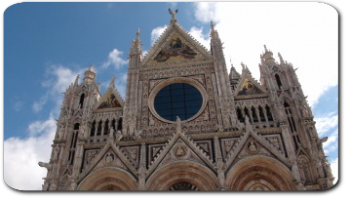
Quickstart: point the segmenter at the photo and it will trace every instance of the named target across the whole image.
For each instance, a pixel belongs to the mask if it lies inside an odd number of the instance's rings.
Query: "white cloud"
[[[337,158],[332,161],[330,161],[331,168],[334,179],[333,184],[336,184],[338,180],[339,176],[338,173],[339,175],[338,170],[339,165],[338,160],[338,158]]]
[[[46,104],[47,100],[47,94],[46,94],[42,96],[39,100],[34,102],[32,106],[33,111],[37,113],[37,112],[41,111],[44,105]]]
[[[58,116],[63,97],[62,92],[72,83],[75,81],[77,74],[81,74],[83,70],[79,69],[75,72],[68,68],[61,65],[50,65],[47,71],[46,78],[42,83],[42,87],[47,90],[41,98],[33,104],[33,110],[39,112],[50,99],[55,105],[49,113],[49,117],[45,120],[37,120],[28,125],[27,130],[27,138],[9,138],[4,141],[4,179],[6,183],[13,188],[21,190],[41,190],[41,186],[44,182],[41,178],[46,177],[47,170],[38,166],[38,161],[47,162],[50,160],[51,146],[56,130],[56,122],[53,117]]]
[[[219,4],[212,2],[196,2],[195,5],[195,16],[197,19],[198,20],[206,23],[212,21],[217,21],[218,19],[218,11],[215,7]]]
[[[106,62],[103,63],[101,67],[103,69],[105,69],[112,65],[115,69],[119,70],[121,67],[122,66],[128,64],[128,60],[126,60],[122,58],[123,52],[118,50],[119,49],[113,49],[109,54]]]
[[[70,84],[74,82],[78,74],[82,74],[83,70],[81,69],[76,70],[78,71],[73,71],[67,67],[60,65],[50,65],[47,70],[46,73],[47,79],[46,79],[41,83],[43,87],[47,89],[45,93],[39,99],[39,100],[34,102],[32,106],[32,108],[34,112],[38,112],[42,110],[44,106],[49,100],[54,101],[54,102],[56,106],[56,112],[60,111],[59,110],[59,107],[62,102],[63,95],[62,94]]]
[[[24,139],[17,138],[12,137],[4,141],[4,180],[6,184],[13,188],[20,190],[41,190],[41,186],[43,183],[42,177],[46,177],[47,170],[38,166],[38,161],[48,162],[50,157],[52,141],[54,137],[56,126],[54,119],[51,118],[45,121],[37,121],[30,125],[29,126],[31,137]]]
[[[324,151],[326,155],[329,155],[333,153],[331,152],[338,151],[338,129],[335,129],[332,133],[328,134],[328,138],[326,142],[324,143],[323,144]]]
[[[151,32],[151,43],[153,46],[153,44],[165,30],[167,27],[167,25],[163,25],[165,26],[159,27],[154,28]]]
[[[264,51],[263,44],[274,53],[274,58],[278,61],[277,53],[280,52],[283,58],[298,68],[297,74],[305,95],[307,95],[310,106],[314,107],[317,103],[318,98],[329,88],[333,86],[337,86],[338,80],[338,15],[335,9],[325,4],[314,2],[308,3],[288,2],[225,2],[215,3],[201,2],[195,4],[195,15],[198,20],[204,23],[209,23],[212,19],[215,23],[215,28],[219,33],[221,39],[224,44],[224,52],[226,59],[226,64],[230,69],[230,58],[233,65],[239,72],[241,68],[240,62],[246,63],[255,78],[259,80],[260,76],[258,64],[260,63],[260,54]],[[317,78],[317,80],[310,78],[310,75]]]
[[[336,127],[338,127],[338,114],[335,114],[335,112],[332,112],[325,115],[317,117],[314,119],[316,122],[316,126],[315,124],[319,136],[322,136],[327,132],[332,129]]]
[[[51,116],[48,120],[42,121],[36,121],[32,123],[28,126],[28,132],[30,137],[31,137],[39,136],[43,134],[49,133],[50,130],[56,126],[55,122]]]
[[[189,32],[196,40],[209,50],[210,50],[210,37],[208,32],[208,34],[204,34],[203,31],[203,27],[199,28],[195,27],[191,27],[190,31]]]

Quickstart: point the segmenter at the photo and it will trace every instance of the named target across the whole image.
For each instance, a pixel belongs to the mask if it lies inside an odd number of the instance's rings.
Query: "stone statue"
[[[109,137],[110,139],[114,139],[113,138],[114,129],[112,127],[110,128]]]
[[[105,158],[105,162],[108,164],[110,164],[114,161],[114,157],[111,153],[107,153],[107,154]]]
[[[184,156],[185,155],[185,151],[184,150],[181,146],[177,148],[176,152],[176,156]]]
[[[250,125],[249,117],[246,115],[245,118],[245,125]]]
[[[52,164],[48,163],[40,162],[37,164],[41,167],[44,167],[48,169],[46,170],[50,170],[52,168]]]
[[[118,130],[116,136],[116,141],[120,141],[123,137],[123,136],[120,130]]]
[[[53,150],[53,160],[54,160],[58,159],[59,155],[60,148],[59,147],[55,147]]]
[[[254,141],[251,141],[249,147],[249,149],[251,152],[255,152],[257,150],[256,145],[252,142]]]
[[[174,11],[172,11],[169,7],[169,12],[172,16],[172,20],[175,20],[176,19],[175,16],[178,12],[178,9],[177,9]]]

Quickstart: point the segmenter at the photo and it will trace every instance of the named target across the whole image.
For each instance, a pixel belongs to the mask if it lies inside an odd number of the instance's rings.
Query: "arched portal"
[[[137,182],[136,181],[134,177],[129,173],[124,170],[117,168],[103,168],[93,172],[80,183],[77,189],[82,191],[86,190],[91,191],[105,191],[114,190],[123,191],[134,190],[138,190]]]
[[[253,190],[261,191],[264,190],[272,190],[283,191],[296,190],[295,184],[293,182],[293,177],[291,171],[284,165],[278,161],[272,158],[264,156],[252,156],[244,159],[233,165],[227,174],[227,184],[228,190],[246,191]]]
[[[147,180],[146,186],[146,190],[159,190],[163,191],[172,190],[187,190],[214,191],[219,189],[218,182],[214,173],[209,169],[203,165],[195,162],[189,161],[178,161],[166,165],[156,170]]]
[[[179,182],[171,186],[168,190],[171,191],[199,191],[200,189],[194,185],[188,182]]]

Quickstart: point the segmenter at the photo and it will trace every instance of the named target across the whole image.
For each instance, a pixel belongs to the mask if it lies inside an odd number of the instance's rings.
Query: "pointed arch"
[[[95,119],[92,123],[90,133],[90,137],[94,136],[96,128],[96,121]]]
[[[282,83],[280,77],[278,74],[275,74],[275,78],[277,83],[278,88],[281,90],[282,86],[283,88]]]
[[[260,120],[266,122],[264,121],[268,121],[267,120],[265,117],[264,111],[262,107],[261,106],[260,104],[258,108]]]
[[[240,191],[247,190],[284,190],[282,191],[296,190],[296,187],[293,181],[293,177],[291,172],[288,167],[276,160],[270,157],[264,156],[252,156],[243,159],[234,164],[227,173],[226,181],[227,183],[227,190],[236,190]]]
[[[240,108],[238,107],[236,108],[237,118],[238,118],[240,122],[244,122],[244,117],[242,112]]]
[[[202,191],[211,191],[219,189],[219,185],[215,174],[211,170],[199,163],[186,160],[182,160],[184,161],[179,161],[170,163],[158,169],[151,175],[147,181],[146,186],[146,190],[169,190],[175,185],[181,182],[189,183],[197,188]]]
[[[309,184],[313,182],[312,174],[311,174],[312,172],[309,159],[304,155],[300,155],[297,160],[298,162],[298,166],[301,179],[301,180],[305,182],[305,184]]]
[[[269,106],[267,104],[265,107],[267,116],[267,120],[269,121],[273,121],[273,117]]]
[[[135,179],[131,174],[124,170],[119,168],[113,167],[109,167],[105,168],[102,168],[95,171],[90,174],[78,185],[77,190],[86,191],[97,191],[116,190],[127,191],[134,190],[138,190],[137,183]]]
[[[83,92],[80,97],[79,104],[80,108],[83,108],[84,101],[85,97],[85,95]]]

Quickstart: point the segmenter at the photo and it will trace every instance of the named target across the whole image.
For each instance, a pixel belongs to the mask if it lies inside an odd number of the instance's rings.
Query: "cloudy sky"
[[[278,53],[296,68],[299,80],[315,117],[316,125],[320,137],[328,136],[328,140],[323,146],[333,169],[334,176],[338,179],[338,67],[338,12],[326,3],[256,3],[121,3],[105,2],[107,3],[24,3],[4,6],[4,146],[4,182],[13,188],[23,190],[40,190],[43,183],[41,178],[46,176],[46,169],[38,167],[38,161],[48,162],[56,126],[55,120],[59,115],[59,111],[65,89],[73,82],[79,73],[83,78],[83,73],[92,63],[97,73],[97,81],[101,83],[102,94],[105,91],[113,75],[117,76],[116,83],[118,91],[124,97],[126,80],[126,72],[131,41],[135,38],[137,29],[141,30],[142,47],[145,53],[170,22],[169,8],[180,10],[177,15],[178,23],[200,42],[209,49],[210,34],[210,21],[213,21],[225,48],[224,52],[228,69],[233,65],[241,73],[241,62],[247,65],[255,78],[259,80],[259,71],[260,55],[264,50],[264,45],[274,53],[274,57],[278,61]]]

